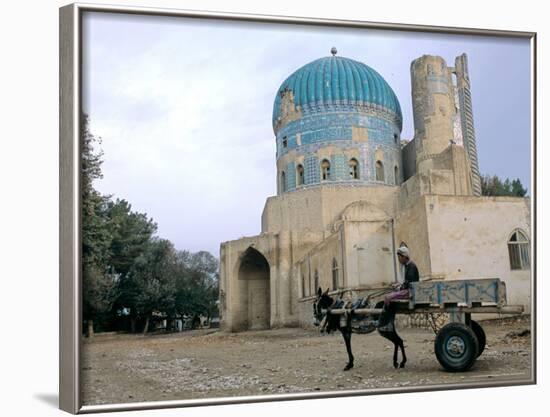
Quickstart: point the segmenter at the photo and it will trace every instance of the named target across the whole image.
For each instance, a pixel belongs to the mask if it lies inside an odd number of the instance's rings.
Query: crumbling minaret
[[[473,121],[466,56],[464,54],[456,58],[456,68],[448,67],[444,59],[438,56],[424,55],[411,63],[412,100],[415,131],[414,135],[415,165],[420,194],[481,195]]]
[[[425,55],[412,62],[411,67],[412,95],[415,133],[414,137],[416,150],[416,173],[422,173],[434,167],[434,158],[446,149],[454,138],[453,122],[456,110],[450,70],[443,59],[438,56]]]
[[[477,154],[477,150],[475,132],[473,120],[473,115],[469,76],[467,55],[465,53],[455,58],[455,63],[456,87],[458,95],[463,143],[469,158],[471,171],[471,179],[474,196],[481,196],[481,185],[479,168]]]

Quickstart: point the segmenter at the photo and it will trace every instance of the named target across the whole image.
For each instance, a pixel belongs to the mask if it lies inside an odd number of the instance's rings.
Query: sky
[[[411,60],[426,54],[443,56],[449,66],[454,66],[454,58],[465,52],[468,56],[480,173],[520,179],[525,187],[531,190],[531,150],[530,45],[527,39],[291,25],[86,12],[83,21],[83,110],[89,114],[91,132],[102,139],[101,148],[104,153],[103,178],[94,184],[100,192],[128,200],[134,210],[146,213],[158,223],[158,236],[171,240],[179,250],[206,250],[218,257],[221,242],[259,234],[261,230],[261,215],[266,198],[276,194],[275,140],[271,120],[275,95],[282,82],[294,71],[311,61],[330,54],[331,47],[335,46],[340,56],[364,62],[382,75],[397,94],[403,113],[403,139],[413,139],[410,69]]]

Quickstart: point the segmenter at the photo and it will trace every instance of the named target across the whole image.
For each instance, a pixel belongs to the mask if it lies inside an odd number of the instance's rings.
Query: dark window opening
[[[349,162],[349,170],[350,178],[353,179],[358,179],[359,177],[358,167],[358,163],[356,159],[351,159]]]
[[[376,165],[375,163],[376,169],[376,180],[379,181],[384,181],[384,170],[383,165],[381,161],[376,161]]]
[[[304,169],[302,165],[300,163],[297,168],[297,185],[299,186],[304,184]]]
[[[330,163],[327,159],[323,160],[321,164],[321,168],[322,180],[329,180],[330,178]]]

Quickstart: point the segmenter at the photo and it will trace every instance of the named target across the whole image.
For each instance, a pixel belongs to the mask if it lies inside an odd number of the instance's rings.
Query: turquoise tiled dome
[[[311,62],[298,69],[281,84],[275,99],[273,113],[273,122],[274,126],[280,115],[280,103],[284,90],[292,90],[295,104],[305,112],[311,111],[328,110],[331,105],[358,106],[375,106],[394,114],[400,125],[402,118],[401,109],[397,98],[393,90],[379,73],[365,64],[351,59],[337,56],[330,56],[321,58]]]

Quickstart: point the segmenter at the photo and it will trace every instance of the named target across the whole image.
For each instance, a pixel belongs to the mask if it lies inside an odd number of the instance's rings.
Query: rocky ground
[[[430,330],[400,328],[399,332],[405,341],[408,360],[405,369],[394,369],[392,365],[393,346],[376,333],[353,336],[352,343],[356,366],[348,372],[341,371],[348,360],[341,335],[321,335],[313,330],[285,329],[246,332],[233,334],[212,330],[202,330],[160,335],[98,335],[92,340],[85,340],[82,346],[82,392],[84,404],[88,405],[145,401],[172,400],[323,391],[405,387],[453,383],[472,383],[523,380],[529,378],[531,370],[531,338],[528,318],[482,322],[488,341],[486,350],[478,359],[470,371],[463,373],[449,373],[442,370],[433,353],[434,333]]]

